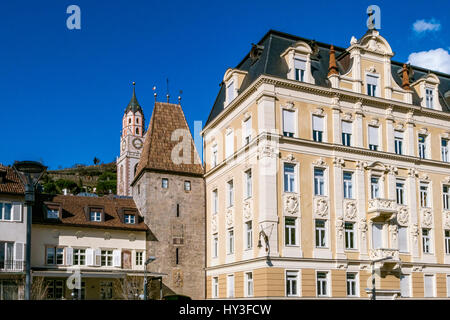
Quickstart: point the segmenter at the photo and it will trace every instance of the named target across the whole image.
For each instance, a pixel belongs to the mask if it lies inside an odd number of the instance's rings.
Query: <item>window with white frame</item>
[[[101,250],[101,266],[113,266],[113,250]]]
[[[374,223],[372,225],[372,248],[375,249],[382,248],[383,244],[383,226],[382,224]]]
[[[284,165],[284,191],[287,192],[296,192],[296,188],[295,169],[295,165],[286,163]]]
[[[253,240],[253,236],[252,221],[249,221],[245,223],[246,241],[246,249],[250,249],[252,248]]]
[[[0,220],[8,221],[12,221],[12,203],[4,202],[5,203],[0,202]]]
[[[426,157],[426,135],[419,135],[418,138],[418,147],[419,157],[423,159],[427,158]]]
[[[432,252],[431,241],[431,229],[423,228],[422,231],[422,242],[423,252],[426,253],[430,253]]]
[[[63,265],[64,263],[64,249],[59,247],[55,247],[51,246],[53,247],[46,247],[46,264],[49,265]],[[0,253],[1,255],[1,250]]]
[[[315,219],[315,235],[316,247],[319,248],[325,248],[327,245],[326,226],[326,220],[319,219]]]
[[[342,124],[342,144],[345,146],[351,146],[352,128],[352,122],[346,121],[342,121],[341,126]]]
[[[379,148],[379,128],[374,126],[369,126],[368,129],[369,147],[370,150],[377,151]]]
[[[314,194],[317,195],[324,196],[325,194],[325,170],[321,168],[314,168]]]
[[[429,187],[428,183],[420,183],[420,201],[421,207],[429,207],[430,204],[429,201],[428,191]]]
[[[59,209],[53,209],[47,208],[47,219],[58,219],[59,217]],[[0,215],[1,217],[1,213]]]
[[[358,289],[357,280],[357,273],[346,273],[347,294],[347,296],[351,297],[355,297],[359,295],[358,294],[357,287]]]
[[[346,199],[353,199],[353,176],[352,172],[348,172],[344,171],[343,174],[343,179],[344,197]]]
[[[251,169],[250,169],[245,172],[245,198],[250,198],[252,195],[252,173]]]
[[[101,212],[97,211],[91,211],[90,214],[90,221],[96,222],[100,222],[101,220]]]
[[[450,162],[449,149],[449,140],[447,139],[442,138],[441,141],[441,157],[443,162]]]
[[[211,160],[211,166],[214,167],[217,165],[218,159],[218,152],[217,145],[213,145],[212,147]]]
[[[450,186],[448,185],[443,185],[443,206],[444,210],[450,210]]]
[[[295,80],[303,82],[306,68],[306,61],[297,57],[294,60],[295,76]]]
[[[213,250],[212,254],[213,258],[217,258],[218,256],[218,234],[216,233],[214,234],[213,235],[213,244],[212,248]]]
[[[125,214],[124,218],[125,224],[135,224],[135,219],[136,219],[135,215],[129,214]]]
[[[372,176],[371,179],[371,198],[374,199],[380,198],[379,178],[380,177],[374,176]]]
[[[367,75],[366,78],[367,90],[367,94],[374,97],[378,96],[377,88],[378,84],[378,77],[376,76],[371,75]]]
[[[405,188],[404,181],[402,180],[397,180],[396,183],[396,203],[401,205],[405,204]]]
[[[235,87],[234,80],[230,80],[226,88],[227,103],[230,103],[235,97]]]
[[[227,297],[229,298],[233,298],[234,296],[234,275],[227,275]]]
[[[136,251],[135,254],[135,265],[138,266],[142,266],[144,261],[143,251]]]
[[[444,230],[444,234],[445,248],[445,252],[446,254],[450,254],[450,230]]]
[[[355,230],[354,226],[355,224],[351,222],[345,222],[344,226],[345,232],[345,248],[348,249],[355,249]]]
[[[297,231],[297,223],[296,218],[286,217],[285,220],[285,244],[286,246],[290,246],[297,245],[296,237]]]
[[[251,140],[252,126],[252,120],[250,116],[249,118],[244,121],[243,126],[243,133],[244,145],[248,145]]]
[[[407,252],[409,251],[408,246],[408,227],[403,226],[399,226],[398,229],[398,247],[400,252]]]
[[[234,252],[234,230],[233,228],[229,228],[227,234],[227,253],[229,254],[233,254]]]
[[[429,88],[427,88],[425,89],[426,103],[426,107],[428,108],[433,109],[433,89]]]
[[[317,142],[321,142],[323,141],[324,127],[324,117],[315,115],[312,116],[313,132],[313,140]]]
[[[227,158],[233,155],[234,151],[234,133],[231,129],[226,135],[226,142],[225,140],[226,146],[225,146],[226,148],[225,157]]]
[[[401,297],[409,297],[411,296],[410,289],[410,275],[402,274],[400,277],[400,283]]]
[[[435,295],[435,280],[434,275],[424,275],[424,297],[434,297]]]
[[[289,137],[293,137],[295,132],[295,113],[296,112],[284,109],[282,110],[283,118],[283,135]]]
[[[212,191],[212,212],[213,214],[217,214],[218,210],[218,190],[216,189]]]
[[[231,180],[227,182],[227,207],[232,207],[234,204],[234,189],[233,180]]]
[[[298,271],[286,271],[286,296],[297,296],[299,295],[298,284],[299,280],[298,279]]]
[[[191,182],[189,181],[184,181],[184,190],[187,191],[191,191]]]
[[[14,260],[14,252],[15,246],[14,242],[8,242],[0,241],[0,269],[13,270],[16,264]],[[21,268],[23,267],[19,265],[20,269]],[[22,245],[22,249],[23,251],[23,247]]]
[[[395,153],[401,155],[403,154],[403,132],[401,131],[395,130],[394,133],[394,143]]]
[[[328,296],[328,273],[326,272],[317,272],[316,276],[317,284],[317,296],[322,297]]]
[[[246,272],[245,275],[245,283],[246,283],[245,287],[246,293],[245,291],[246,297],[252,297],[253,295],[253,276],[252,272]]]
[[[64,293],[65,286],[64,285],[64,280],[46,280],[47,294],[46,299],[51,300],[55,300],[64,299],[65,294]]]
[[[84,249],[73,249],[73,264],[76,265],[85,265],[86,263],[86,250]]]
[[[219,288],[219,284],[218,277],[213,277],[212,280],[212,298],[218,298]]]

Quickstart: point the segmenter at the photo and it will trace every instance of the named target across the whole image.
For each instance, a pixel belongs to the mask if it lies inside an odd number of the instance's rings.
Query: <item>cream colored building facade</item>
[[[206,279],[207,298],[370,298],[372,266],[375,271],[377,299],[446,298],[450,296],[450,212],[449,202],[450,168],[449,156],[450,122],[450,76],[394,62],[392,49],[378,31],[372,30],[358,40],[352,37],[349,48],[339,48],[270,30],[236,68],[226,70],[222,87],[203,132],[206,191],[207,274]],[[390,260],[373,262],[384,257]]]

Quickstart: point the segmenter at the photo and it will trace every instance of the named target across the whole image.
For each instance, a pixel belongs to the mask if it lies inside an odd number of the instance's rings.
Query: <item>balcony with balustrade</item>
[[[0,273],[20,273],[24,271],[25,267],[25,262],[20,260],[0,260]]]
[[[374,221],[385,221],[390,219],[396,214],[398,209],[397,204],[395,200],[387,199],[378,198],[369,200],[368,206],[368,210],[369,218]]]

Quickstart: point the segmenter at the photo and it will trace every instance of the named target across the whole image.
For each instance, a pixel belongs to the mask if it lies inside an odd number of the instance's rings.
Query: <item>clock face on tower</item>
[[[141,139],[137,138],[135,138],[132,143],[133,143],[133,146],[137,149],[141,149],[143,145],[143,143]]]

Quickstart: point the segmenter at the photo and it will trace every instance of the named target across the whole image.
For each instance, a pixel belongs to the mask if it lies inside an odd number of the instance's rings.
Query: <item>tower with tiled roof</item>
[[[205,262],[205,193],[203,175],[203,168],[181,106],[177,104],[156,102],[153,111],[149,127],[146,134],[142,154],[137,169],[136,175],[132,183],[133,197],[140,212],[144,217],[152,232],[152,236],[147,243],[148,256],[155,256],[156,260],[149,265],[149,271],[167,274],[163,278],[163,294],[181,294],[189,296],[195,299],[201,299],[205,297],[205,276],[204,272]],[[159,298],[159,285],[149,290],[151,298]]]
[[[135,175],[140,156],[142,151],[145,126],[145,120],[143,111],[136,97],[135,88],[135,82],[133,82],[133,91],[131,99],[124,112],[122,123],[122,127],[120,147],[120,155],[117,161],[117,195],[132,196],[130,185]]]

